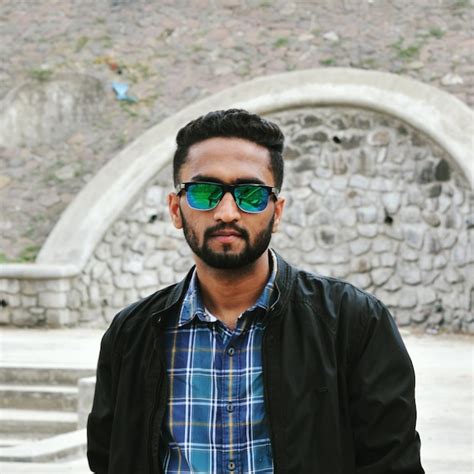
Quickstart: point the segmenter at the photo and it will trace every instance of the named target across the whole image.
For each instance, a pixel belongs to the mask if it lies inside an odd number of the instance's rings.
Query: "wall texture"
[[[291,262],[308,270],[345,279],[376,295],[390,307],[399,325],[416,324],[474,333],[473,308],[474,291],[472,277],[474,266],[473,238],[474,220],[474,196],[465,178],[455,170],[448,155],[429,139],[395,118],[362,109],[338,107],[319,107],[288,110],[268,116],[281,125],[287,138],[285,157],[286,174],[283,194],[287,199],[284,221],[273,241],[273,247]],[[192,265],[190,253],[181,233],[171,226],[166,205],[166,195],[171,189],[171,167],[167,165],[107,232],[79,277],[72,280],[43,282],[44,290],[36,297],[25,282],[5,289],[9,295],[9,312],[13,322],[34,324],[46,318],[61,321],[62,317],[85,324],[104,325],[125,305],[181,278]],[[29,307],[29,312],[21,311],[19,305]]]

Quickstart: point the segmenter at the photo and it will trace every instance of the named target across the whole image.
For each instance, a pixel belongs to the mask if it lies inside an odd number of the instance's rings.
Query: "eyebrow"
[[[266,185],[263,181],[257,178],[238,178],[234,180],[229,183],[225,183],[221,180],[217,178],[210,176],[198,174],[192,177],[190,181],[201,182],[207,182],[223,184],[259,184]]]

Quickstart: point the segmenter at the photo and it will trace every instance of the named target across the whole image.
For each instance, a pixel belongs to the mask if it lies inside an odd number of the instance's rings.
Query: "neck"
[[[218,269],[207,266],[204,262],[196,257],[196,269],[203,301],[209,311],[231,329],[235,329],[239,315],[254,304],[260,295],[269,277],[270,267],[268,249],[259,259],[250,265],[237,269]]]

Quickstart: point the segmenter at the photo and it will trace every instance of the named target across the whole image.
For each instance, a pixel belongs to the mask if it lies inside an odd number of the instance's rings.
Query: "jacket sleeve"
[[[115,397],[113,393],[112,380],[112,363],[113,359],[112,352],[112,343],[111,328],[102,337],[96,376],[96,383],[92,409],[88,417],[87,426],[87,455],[90,469],[93,473],[104,474],[108,473],[109,455],[109,450],[113,420],[114,406],[114,401]]]
[[[370,300],[358,319],[360,326],[357,348],[349,380],[349,406],[354,439],[356,474],[424,474],[420,459],[420,440],[415,428],[416,421],[415,390],[415,378],[412,364],[396,325],[387,308],[377,300]]]

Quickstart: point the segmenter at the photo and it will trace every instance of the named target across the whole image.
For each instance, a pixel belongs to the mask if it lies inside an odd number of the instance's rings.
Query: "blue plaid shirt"
[[[206,310],[201,299],[196,273],[192,277],[178,320],[170,324],[165,331],[167,370],[169,381],[169,396],[162,433],[160,456],[164,472],[169,473],[273,473],[273,463],[268,423],[265,415],[262,359],[261,355],[263,332],[268,310],[271,303],[275,277],[277,269],[275,255],[270,251],[272,262],[272,273],[262,293],[255,304],[240,316],[235,331],[230,330]]]

